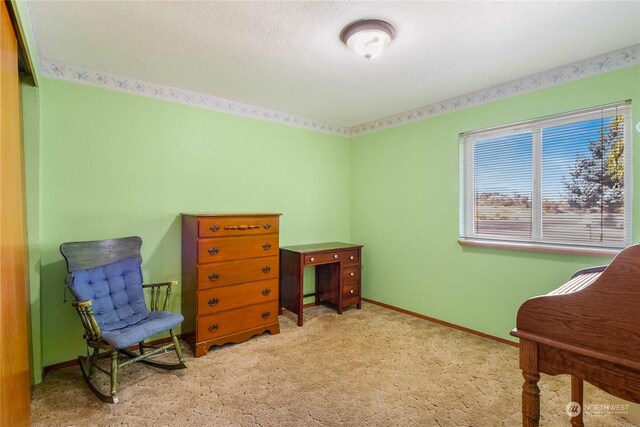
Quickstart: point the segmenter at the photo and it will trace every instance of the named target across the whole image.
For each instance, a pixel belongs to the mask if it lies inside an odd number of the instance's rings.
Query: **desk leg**
[[[315,286],[314,291],[315,295],[314,296],[314,305],[316,306],[320,305],[320,290],[321,282],[320,284],[321,267],[316,267],[315,270]]]
[[[297,286],[299,294],[298,295],[299,300],[298,301],[298,312],[297,310],[298,321],[297,325],[300,327],[303,326],[303,316],[304,296],[303,283],[304,275],[304,271],[303,258],[301,254],[298,259],[297,278]]]
[[[278,314],[279,316],[283,314],[282,299],[282,283],[281,285],[282,280],[280,278],[279,282],[278,297]]]
[[[523,427],[538,427],[540,415],[540,390],[538,386],[540,375],[538,368],[538,347],[537,343],[523,339],[520,339],[520,366],[525,381],[522,387],[522,411]]]
[[[280,249],[280,265],[279,314],[281,314],[283,308],[297,315],[298,319],[297,326],[303,326],[303,291],[302,287],[303,273],[303,262],[302,258],[299,254],[282,249]]]

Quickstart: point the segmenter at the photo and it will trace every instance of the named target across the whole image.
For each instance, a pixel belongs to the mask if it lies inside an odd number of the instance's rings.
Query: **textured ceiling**
[[[336,125],[350,127],[445,100],[640,43],[640,1],[551,2],[417,2],[239,1],[49,1],[29,1],[30,17],[40,59],[91,69],[116,75],[188,90]],[[381,18],[396,25],[396,38],[381,56],[368,62],[348,50],[339,40],[339,33],[346,24],[361,18]]]

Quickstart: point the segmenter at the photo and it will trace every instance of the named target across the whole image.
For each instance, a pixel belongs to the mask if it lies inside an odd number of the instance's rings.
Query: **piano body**
[[[521,305],[517,315],[516,328],[510,333],[520,340],[519,364],[525,380],[522,391],[523,426],[538,426],[540,411],[540,391],[537,384],[541,373],[552,375],[571,374],[571,401],[578,402],[583,409],[583,380],[613,395],[636,403],[640,402],[640,245],[633,245],[620,252],[608,266],[590,268],[578,271],[566,284],[547,295],[529,299]],[[583,426],[582,411],[570,420],[573,426]]]

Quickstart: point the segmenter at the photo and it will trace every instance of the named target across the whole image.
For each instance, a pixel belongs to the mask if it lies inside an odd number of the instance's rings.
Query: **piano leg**
[[[571,401],[580,404],[580,410],[579,414],[571,418],[571,425],[574,427],[584,427],[583,418],[583,383],[582,379],[576,376],[571,375]]]
[[[532,373],[522,372],[526,382],[523,384],[522,401],[523,423],[523,427],[538,427],[539,423],[540,405],[540,390],[537,384],[540,377],[539,373]]]
[[[540,378],[540,373],[538,369],[538,344],[534,342],[523,339],[521,339],[520,346],[520,367],[525,381],[522,387],[522,405],[523,427],[538,427],[540,415],[540,390],[538,386],[538,382]]]

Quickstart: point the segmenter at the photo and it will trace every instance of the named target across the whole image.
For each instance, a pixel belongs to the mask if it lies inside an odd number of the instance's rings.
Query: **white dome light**
[[[381,53],[384,48],[395,38],[395,29],[390,23],[381,20],[371,19],[353,22],[343,29],[340,35],[340,39],[351,49],[368,60],[372,59]]]

